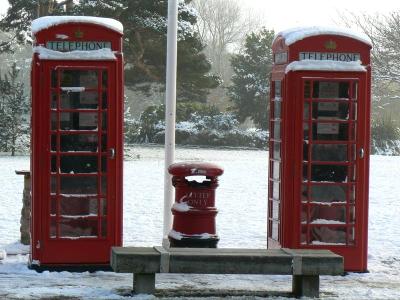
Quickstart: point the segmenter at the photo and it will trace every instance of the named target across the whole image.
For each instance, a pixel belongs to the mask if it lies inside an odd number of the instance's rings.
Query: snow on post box
[[[364,35],[337,28],[310,27],[291,29],[280,33],[274,38],[273,47],[274,62],[271,78],[270,108],[269,179],[268,204],[268,247],[329,249],[343,256],[346,271],[367,271],[368,184],[369,174],[371,74],[370,58],[371,41]]]
[[[173,227],[169,234],[169,240],[172,247],[189,247],[216,248],[219,238],[216,232],[216,225],[215,218],[218,212],[215,206],[215,192],[218,185],[218,176],[223,175],[223,170],[220,166],[210,163],[189,162],[185,163],[176,163],[169,166],[168,170],[172,176],[172,183],[175,188],[175,202],[171,210],[174,216],[173,223]]]
[[[31,161],[32,183],[32,214],[30,267],[36,269],[89,269],[109,268],[109,259],[110,247],[122,245],[122,167],[123,145],[123,69],[122,42],[123,28],[121,23],[112,19],[92,17],[66,16],[49,16],[33,20],[32,31],[34,38],[33,58],[31,71],[32,101],[32,141]]]

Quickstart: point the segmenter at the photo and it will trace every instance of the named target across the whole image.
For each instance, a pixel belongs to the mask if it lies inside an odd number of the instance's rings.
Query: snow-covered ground
[[[372,156],[371,162],[369,241],[369,273],[361,274],[351,274],[341,277],[321,276],[321,299],[400,299],[400,157]],[[219,164],[224,167],[225,172],[220,178],[220,185],[217,191],[216,202],[219,212],[217,219],[217,230],[221,239],[218,247],[261,248],[266,247],[267,151],[192,149],[177,149],[177,160],[202,160]],[[37,273],[27,269],[27,255],[9,255],[0,262],[0,299],[130,299],[126,295],[132,287],[132,275],[107,272],[86,273],[52,272]],[[163,150],[159,148],[135,147],[133,151],[134,160],[125,161],[124,169],[124,245],[152,246],[161,244],[162,234],[163,182]],[[156,285],[160,297],[164,299],[187,299],[203,297],[210,299],[219,299],[225,296],[229,299],[258,299],[270,295],[271,299],[288,299],[269,292],[278,292],[282,295],[291,290],[291,276],[197,275],[157,274]],[[19,226],[23,181],[22,176],[15,175],[14,170],[29,168],[29,157],[10,158],[2,156],[0,160],[0,252],[19,240]],[[137,295],[134,299],[153,299],[153,296]]]

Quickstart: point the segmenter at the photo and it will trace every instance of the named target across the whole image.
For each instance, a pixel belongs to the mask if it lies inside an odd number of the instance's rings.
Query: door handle
[[[110,159],[114,159],[115,157],[115,148],[110,148],[109,151],[109,155]]]
[[[360,148],[359,151],[359,156],[362,160],[364,157],[364,153],[365,155],[364,150],[364,148]]]

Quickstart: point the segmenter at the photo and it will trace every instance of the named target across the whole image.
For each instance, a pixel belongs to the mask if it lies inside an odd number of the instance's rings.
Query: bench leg
[[[137,273],[133,275],[133,292],[136,294],[154,294],[155,292],[155,274],[153,273]]]
[[[293,293],[296,297],[300,297],[304,296],[309,297],[319,297],[319,275],[293,275],[292,284],[292,289]]]

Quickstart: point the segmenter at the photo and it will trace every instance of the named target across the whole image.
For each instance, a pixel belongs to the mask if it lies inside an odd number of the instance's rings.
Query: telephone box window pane
[[[276,180],[280,180],[280,163],[275,161],[271,163],[273,163],[273,169],[272,167],[273,172],[272,177]]]
[[[106,152],[108,148],[107,145],[107,135],[105,134],[102,135],[101,150],[102,152]]]
[[[97,71],[87,70],[62,70],[61,73],[61,81],[60,86],[63,87],[77,87],[96,88],[98,85],[98,73]]]
[[[346,223],[346,210],[344,206],[339,206],[317,205],[313,205],[310,210],[311,222],[311,224],[342,224]]]
[[[60,124],[61,130],[96,130],[98,125],[98,114],[96,113],[76,112],[71,113],[69,112],[64,112],[60,114]]]
[[[52,70],[51,73],[51,87],[55,88],[56,86],[57,88],[58,82],[58,77],[57,73],[59,73],[55,70]]]
[[[79,218],[73,218],[69,219],[64,217],[59,223],[60,231],[60,238],[76,238],[83,237],[81,238],[90,237],[97,237],[98,233],[98,223],[97,219]]]
[[[103,109],[107,109],[108,103],[107,91],[104,91],[102,94],[102,107]]]
[[[107,125],[107,114],[108,113],[104,112],[102,114],[102,130],[107,130],[108,126]]]
[[[311,85],[310,81],[305,81],[304,86],[304,97],[305,99],[309,99],[311,95]]]
[[[63,216],[98,216],[98,202],[97,198],[89,197],[61,197],[60,202],[60,214]]]
[[[356,190],[354,185],[351,185],[350,187],[350,191],[349,195],[350,199],[349,198],[350,204],[354,204],[355,203],[356,195]]]
[[[52,92],[51,95],[51,108],[53,109],[57,109],[58,105],[58,96],[57,96],[58,94],[54,92]]]
[[[327,165],[312,165],[311,168],[311,181],[330,182],[346,182],[347,180],[348,170],[347,166]]]
[[[273,121],[274,133],[274,139],[280,139],[281,137],[281,127],[280,122],[276,121],[274,123]]]
[[[347,186],[343,185],[311,185],[310,189],[311,195],[311,201],[315,203],[346,203],[347,196]]]
[[[280,99],[281,97],[281,81],[274,81],[275,85],[275,99]]]
[[[349,83],[347,82],[322,81],[315,81],[313,84],[313,98],[330,99],[340,99],[344,100],[349,98]]]
[[[313,119],[319,119],[342,120],[347,120],[349,117],[349,102],[345,102],[341,101],[343,102],[314,102],[313,105],[313,109],[312,113],[313,115]]]
[[[303,120],[308,120],[309,118],[309,103],[307,102],[305,102],[303,108]]]
[[[61,94],[61,109],[97,109],[98,107],[98,95],[97,91],[85,91],[77,92],[67,91],[63,91]]]
[[[281,101],[273,101],[274,109],[274,118],[276,119],[280,119],[281,117]]]
[[[306,205],[302,205],[301,208],[301,223],[304,224],[308,223],[308,206]]]
[[[57,192],[57,176],[52,175],[50,179],[50,190],[51,194],[56,194]]]
[[[316,226],[312,228],[311,233],[311,244],[317,245],[330,244],[335,245],[335,244],[339,245],[343,245],[346,244],[346,228],[344,227],[338,227],[320,226]]]
[[[354,224],[355,222],[355,206],[349,206],[349,223]]]
[[[52,218],[50,218],[50,238],[56,238],[57,232],[57,226],[56,219]]]
[[[308,156],[309,152],[308,154],[309,144],[307,142],[303,142],[303,161],[307,161],[309,160]]]
[[[301,244],[305,245],[306,244],[308,243],[307,239],[307,235],[308,229],[307,231],[307,226],[302,226],[301,231],[301,235],[300,240]]]
[[[312,147],[312,160],[315,161],[327,161],[344,162],[348,161],[347,152],[347,145],[343,144],[318,144],[310,146]]]
[[[273,158],[276,159],[280,159],[281,157],[281,143],[279,142],[274,142],[273,145]]]
[[[272,228],[271,232],[272,232],[271,238],[275,240],[278,240],[279,236],[279,223],[275,222],[272,222]]]
[[[98,173],[98,160],[97,156],[86,156],[74,155],[70,156],[64,155],[60,157],[60,172],[63,173],[75,174],[82,173]]]
[[[314,123],[313,126],[313,139],[316,140],[321,140],[331,141],[329,140],[336,141],[334,140],[343,141],[347,141],[348,139],[348,132],[349,124],[345,123],[324,123],[320,122],[322,123]]]
[[[357,120],[357,103],[353,102],[352,107],[352,111],[351,120]]]
[[[102,216],[106,216],[107,214],[107,200],[105,198],[101,198],[100,200],[100,204],[101,212]]]
[[[104,70],[102,73],[102,84],[103,88],[104,88],[108,87],[108,71]]]
[[[55,197],[51,197],[50,210],[50,215],[52,216],[56,216],[58,210],[57,209],[57,199]]]
[[[273,182],[273,199],[279,200],[280,198],[280,183],[278,182]]]
[[[106,195],[107,193],[107,176],[102,176],[101,179],[101,193],[102,195]]]
[[[272,201],[272,217],[277,220],[281,219],[280,218],[280,206],[279,202],[275,201]]]
[[[57,123],[58,117],[57,112],[51,112],[51,118],[50,116],[51,122],[50,121],[51,125],[51,130],[57,130],[58,128],[58,121]]]
[[[352,225],[352,227],[349,227],[348,242],[349,245],[355,245],[355,229]]]
[[[355,82],[353,84],[353,91],[352,89],[353,94],[352,96],[353,100],[357,100],[358,98],[358,84],[359,83]]]
[[[61,177],[60,182],[60,193],[63,194],[83,195],[92,194],[97,194],[98,190],[98,186],[97,177],[93,176],[91,177]]]
[[[101,231],[101,237],[107,237],[107,219],[103,218],[101,222],[102,222],[101,225],[102,230]]]
[[[303,184],[302,186],[301,197],[301,201],[304,203],[308,202],[308,188],[307,184]]]
[[[305,140],[309,140],[309,124],[307,123],[303,123],[303,139]]]
[[[61,135],[60,137],[61,151],[64,152],[97,152],[98,148],[98,135],[96,134],[80,134],[78,135]]]

